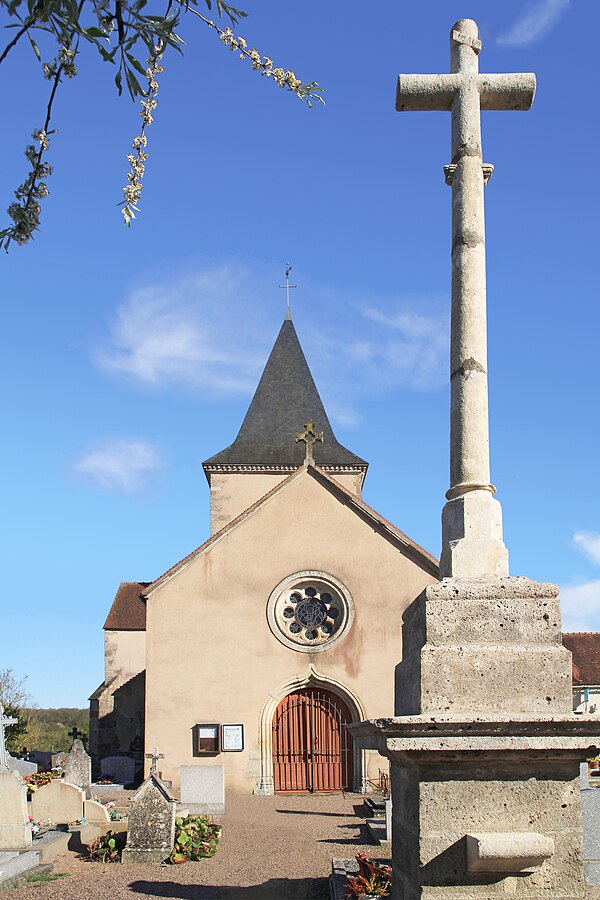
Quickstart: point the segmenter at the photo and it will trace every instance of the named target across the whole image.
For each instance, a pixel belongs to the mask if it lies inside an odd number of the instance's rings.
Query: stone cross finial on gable
[[[306,453],[304,465],[314,464],[313,451],[314,444],[318,442],[323,443],[323,430],[319,433],[315,433],[315,426],[313,422],[307,422],[305,425],[305,433],[297,433],[295,437],[296,442],[305,441]]]
[[[494,168],[482,162],[480,111],[485,110],[528,110],[533,102],[536,82],[534,74],[479,74],[478,55],[481,49],[476,21],[462,18],[453,25],[450,37],[450,74],[398,75],[396,111],[429,110],[451,111],[451,162],[445,168],[446,182],[452,186],[452,268],[450,486],[442,516],[442,550],[440,566],[442,577],[461,576],[508,575],[508,554],[502,539],[502,513],[490,480],[488,410],[484,187]]]
[[[159,753],[158,748],[154,746],[152,753],[145,754],[145,757],[151,759],[152,761],[150,769],[150,774],[158,774],[157,765],[159,760],[165,758],[164,754]]]
[[[4,707],[0,703],[0,769],[4,768],[8,768],[8,758],[6,749],[5,728],[11,725],[18,723],[19,719],[17,718],[4,715]]]

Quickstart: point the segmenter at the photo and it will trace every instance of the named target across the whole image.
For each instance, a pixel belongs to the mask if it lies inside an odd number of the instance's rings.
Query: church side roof
[[[146,627],[146,605],[141,595],[148,586],[149,582],[121,582],[104,625],[104,630],[135,630],[144,631]]]
[[[148,585],[143,594],[145,598],[185,568],[198,556],[207,550],[254,514],[274,496],[282,491],[305,472],[317,478],[323,486],[332,490],[345,502],[365,517],[383,533],[390,538],[435,577],[439,577],[439,561],[375,511],[375,510],[338,482],[320,467],[310,465],[300,467],[212,536],[205,542],[173,566],[157,579]]]
[[[592,632],[581,632],[577,633],[566,633],[562,635],[563,644],[572,654],[573,684],[585,686],[600,685],[600,633]]]
[[[366,470],[368,463],[337,442],[291,320],[286,318],[281,328],[239,432],[233,444],[203,462],[205,472],[226,468],[249,467],[296,468],[302,465],[305,455],[305,444],[295,440],[296,434],[304,431],[305,423],[313,421],[316,431],[323,431],[323,443],[314,445],[314,456],[316,463],[324,467]]]

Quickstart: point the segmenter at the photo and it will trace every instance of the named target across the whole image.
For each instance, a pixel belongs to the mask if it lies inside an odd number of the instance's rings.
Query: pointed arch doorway
[[[354,750],[351,736],[344,727],[354,719],[346,703],[334,692],[323,687],[307,686],[287,694],[280,700],[273,717],[272,732],[274,786],[275,792],[330,792],[351,791],[353,787],[353,762]]]

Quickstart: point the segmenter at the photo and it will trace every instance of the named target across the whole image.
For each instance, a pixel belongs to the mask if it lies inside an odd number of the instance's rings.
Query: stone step
[[[365,821],[370,834],[370,835],[374,842],[384,847],[390,847],[392,842],[388,839],[385,818],[370,818]]]

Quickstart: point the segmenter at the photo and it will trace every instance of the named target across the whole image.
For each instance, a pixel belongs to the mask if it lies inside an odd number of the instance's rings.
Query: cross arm
[[[461,83],[461,76],[457,74],[444,74],[436,75],[422,74],[412,75],[400,74],[398,78],[396,97],[396,111],[438,110],[450,110],[455,94]]]
[[[477,75],[477,80],[480,97],[480,109],[485,110],[528,110],[532,105],[536,89],[536,76],[532,73],[484,74]]]

